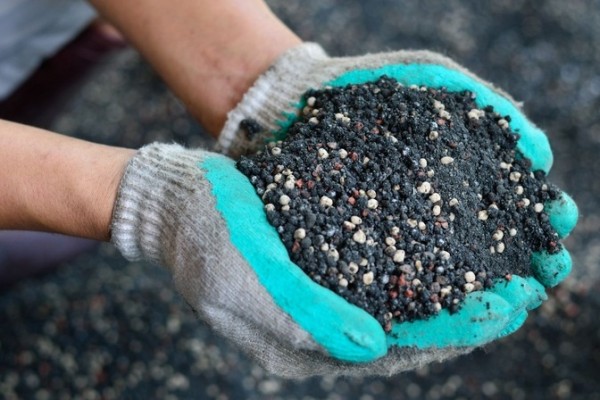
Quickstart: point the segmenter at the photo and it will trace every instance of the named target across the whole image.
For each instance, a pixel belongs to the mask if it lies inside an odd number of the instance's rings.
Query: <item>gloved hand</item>
[[[169,268],[179,292],[195,312],[218,332],[231,339],[274,373],[290,376],[301,376],[325,372],[318,360],[325,359],[333,365],[342,365],[342,361],[365,362],[382,357],[387,351],[385,334],[379,323],[367,313],[313,282],[292,262],[276,231],[267,221],[261,201],[247,178],[235,168],[234,161],[221,155],[198,150],[187,150],[177,145],[153,144],[140,149],[128,164],[120,184],[111,227],[112,241],[127,259],[147,259]],[[406,360],[406,367],[412,367],[411,360]]]
[[[132,260],[144,258],[166,266],[172,273],[177,289],[192,308],[217,331],[235,342],[273,373],[286,376],[297,377],[319,374],[389,374],[463,353],[465,348],[451,346],[441,349],[394,348],[388,350],[388,340],[380,324],[366,312],[312,281],[292,262],[274,227],[268,223],[261,201],[248,179],[236,169],[233,160],[220,155],[198,150],[187,150],[177,145],[153,144],[139,150],[127,167],[121,182],[112,222],[112,241],[127,258]],[[484,340],[490,340],[489,332],[499,333],[505,326],[504,316],[497,315],[495,307],[488,313],[475,304],[464,308],[469,311],[475,306],[479,318],[472,323],[472,334]],[[463,318],[451,318],[445,329],[459,329]]]
[[[282,138],[303,105],[302,94],[309,89],[316,89],[326,86],[341,86],[375,81],[383,75],[389,76],[406,85],[415,85],[457,91],[468,90],[477,94],[476,101],[481,108],[491,104],[499,114],[511,116],[511,129],[521,135],[517,148],[526,157],[532,161],[532,169],[548,172],[552,164],[552,154],[545,134],[526,118],[515,101],[509,96],[443,56],[425,51],[405,51],[348,58],[329,58],[318,45],[305,44],[284,54],[276,64],[259,79],[231,113],[220,137],[220,149],[233,156],[254,151],[269,140]],[[564,249],[557,254],[537,253],[532,256],[533,277],[513,276],[511,281],[500,280],[490,291],[469,293],[460,312],[451,315],[445,310],[429,320],[395,324],[386,339],[389,350],[386,356],[371,364],[355,364],[367,359],[337,358],[351,362],[355,365],[337,363],[332,359],[302,352],[288,370],[278,369],[279,373],[298,375],[326,373],[389,374],[417,366],[435,359],[439,360],[484,344],[513,332],[520,327],[527,317],[527,311],[537,307],[546,297],[544,288],[556,285],[567,276],[571,268],[571,260],[568,252]],[[576,224],[578,213],[574,201],[563,192],[559,199],[545,206],[551,222],[561,238],[566,237]],[[239,124],[246,118],[254,119],[265,131],[251,136]]]

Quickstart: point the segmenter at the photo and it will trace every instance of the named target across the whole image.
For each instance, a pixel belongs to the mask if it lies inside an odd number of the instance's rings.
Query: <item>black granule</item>
[[[542,171],[528,172],[532,164],[515,150],[519,136],[510,130],[510,118],[500,116],[490,107],[478,109],[471,92],[451,93],[441,90],[402,86],[393,79],[384,77],[374,83],[310,91],[305,94],[306,107],[288,131],[285,140],[271,144],[254,156],[242,158],[236,166],[247,175],[264,202],[269,222],[276,228],[293,261],[315,281],[370,313],[389,331],[392,319],[403,321],[432,316],[444,307],[456,312],[468,291],[488,289],[496,278],[510,279],[511,274],[531,276],[529,264],[532,251],[544,250],[553,253],[560,249],[558,238],[541,206],[558,195],[558,191],[548,183]]]
[[[261,126],[255,121],[251,119],[245,119],[240,122],[240,128],[244,133],[245,131],[246,137],[250,140],[252,140],[255,136],[258,133],[262,130]]]

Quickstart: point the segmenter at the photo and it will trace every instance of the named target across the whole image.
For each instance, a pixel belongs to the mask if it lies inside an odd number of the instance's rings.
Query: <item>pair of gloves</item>
[[[557,254],[535,253],[531,260],[534,276],[498,281],[492,289],[468,294],[459,313],[450,314],[446,309],[428,320],[396,323],[388,335],[370,314],[315,283],[292,262],[275,229],[267,221],[263,204],[248,179],[238,171],[232,158],[202,150],[188,150],[177,145],[153,144],[139,150],[127,167],[121,183],[112,221],[112,241],[129,260],[146,259],[166,266],[172,274],[177,289],[193,310],[217,331],[235,342],[268,370],[278,375],[297,378],[313,375],[389,375],[461,354],[511,333],[522,325],[529,311],[546,299],[545,288],[555,286],[567,276],[571,268],[570,254],[564,249]],[[349,58],[331,58],[316,44],[304,44],[287,52],[258,80],[228,117],[219,142],[222,151],[234,157],[257,149],[274,136],[282,137],[300,110],[302,94],[308,89],[371,82],[386,74],[406,85],[414,85],[458,91],[468,90],[477,94],[476,102],[482,108],[491,104],[499,114],[511,116],[511,129],[521,134],[517,149],[532,162],[532,170],[550,171],[552,155],[546,136],[524,116],[518,104],[509,96],[443,56],[425,51],[404,51]],[[563,193],[558,200],[545,205],[552,224],[561,237],[567,237],[577,221],[577,208],[569,196]],[[240,121],[251,117],[267,130],[250,139],[240,128]]]

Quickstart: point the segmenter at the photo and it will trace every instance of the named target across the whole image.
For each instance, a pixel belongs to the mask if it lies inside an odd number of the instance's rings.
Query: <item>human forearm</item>
[[[0,170],[0,229],[20,229],[48,231],[103,240],[109,239],[109,227],[113,205],[121,176],[127,162],[133,154],[132,150],[100,145],[71,138],[35,128],[0,120],[0,158],[2,162]]]
[[[301,40],[275,17],[262,0],[225,0],[221,1],[201,0],[152,0],[143,3],[115,0],[89,0],[107,18],[117,26],[151,63],[209,132],[216,136],[224,124],[227,113],[236,105],[247,90],[262,73],[286,50],[299,44]]]

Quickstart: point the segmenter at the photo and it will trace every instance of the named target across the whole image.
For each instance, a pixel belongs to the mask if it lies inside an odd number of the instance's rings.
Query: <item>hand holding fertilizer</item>
[[[318,45],[306,44],[288,52],[260,78],[231,113],[221,136],[221,148],[232,156],[249,153],[238,161],[207,152],[186,150],[177,146],[153,145],[142,149],[132,160],[123,180],[113,223],[113,240],[129,258],[148,257],[170,267],[180,292],[204,320],[236,342],[274,373],[296,377],[318,374],[387,375],[466,352],[519,329],[530,311],[546,299],[545,288],[558,284],[570,271],[572,261],[558,240],[569,234],[578,219],[574,202],[545,179],[553,160],[546,136],[525,117],[518,104],[507,95],[446,58],[430,52],[395,52],[352,58],[329,58]]]

